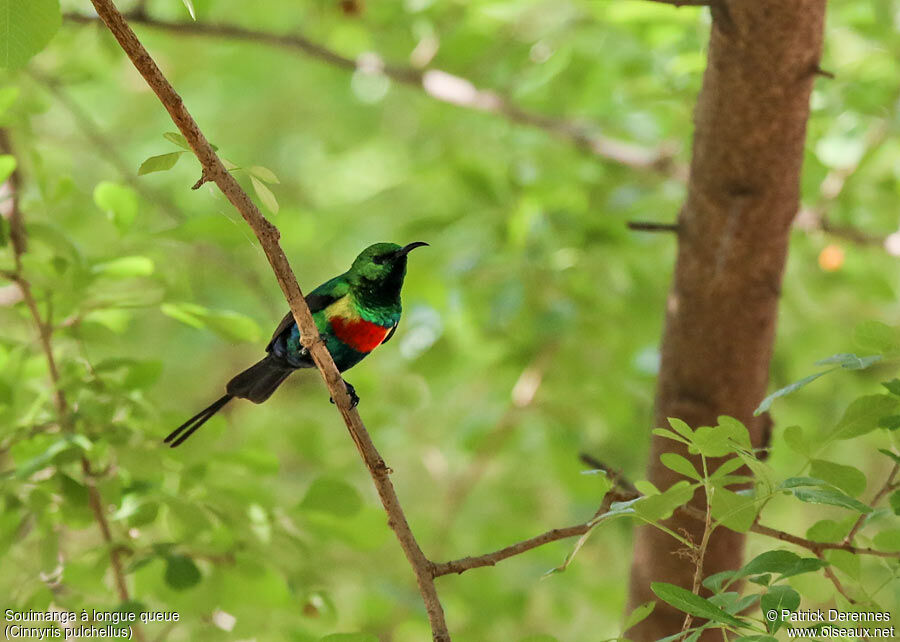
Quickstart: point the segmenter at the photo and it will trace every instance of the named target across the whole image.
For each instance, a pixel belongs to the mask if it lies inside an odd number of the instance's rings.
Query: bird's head
[[[405,274],[408,253],[416,248],[429,245],[424,242],[415,242],[402,246],[392,243],[378,243],[370,246],[361,252],[355,260],[348,274],[351,278],[351,282],[361,293],[386,299],[398,298]]]

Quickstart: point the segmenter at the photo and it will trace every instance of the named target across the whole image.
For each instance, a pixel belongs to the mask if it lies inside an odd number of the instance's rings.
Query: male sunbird
[[[408,252],[428,243],[414,242],[402,247],[392,243],[377,243],[367,248],[357,257],[348,271],[322,284],[305,297],[319,332],[339,371],[343,372],[358,363],[377,347],[392,338],[401,317],[401,290],[406,272]],[[256,403],[264,402],[294,370],[315,367],[312,357],[301,343],[300,331],[289,311],[279,324],[266,348],[267,356],[230,380],[226,386],[226,394],[177,428],[164,439],[172,448],[180,445],[233,398],[244,398]],[[351,384],[345,382],[353,407],[360,401]]]

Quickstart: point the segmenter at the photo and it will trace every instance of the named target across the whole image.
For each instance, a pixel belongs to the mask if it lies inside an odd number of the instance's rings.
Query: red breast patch
[[[347,319],[343,317],[333,317],[330,322],[333,333],[341,341],[361,353],[368,353],[382,343],[390,329],[362,319]]]

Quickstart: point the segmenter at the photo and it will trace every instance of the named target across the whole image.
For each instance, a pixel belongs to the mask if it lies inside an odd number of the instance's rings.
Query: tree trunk
[[[731,415],[746,423],[755,446],[763,444],[767,420],[751,414],[766,393],[779,298],[791,223],[799,206],[799,185],[810,91],[818,73],[824,26],[825,0],[713,0],[708,63],[695,112],[695,133],[687,200],[679,217],[679,248],[673,283],[667,302],[655,412],[656,426],[665,426],[667,417],[679,417],[692,426],[715,425],[718,415]],[[666,581],[691,589],[694,563],[675,554],[680,546],[673,538],[650,526],[637,530],[630,588],[630,607],[655,598],[649,587],[651,581]],[[744,536],[720,527],[714,532],[706,556],[703,576],[741,565]],[[633,640],[654,640],[680,631],[684,615],[660,602],[652,615],[628,634]],[[648,478],[663,490],[681,477],[659,463],[659,454],[673,449],[673,442],[654,437],[648,467]],[[695,543],[701,540],[702,523],[676,515],[666,524],[675,531],[687,531]],[[695,494],[694,504],[704,508],[702,493]]]

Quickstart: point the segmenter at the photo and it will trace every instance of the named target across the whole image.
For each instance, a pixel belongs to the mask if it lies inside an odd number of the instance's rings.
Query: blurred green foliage
[[[107,551],[90,511],[79,456],[89,459],[126,567],[133,600],[150,610],[178,610],[182,618],[167,640],[247,639],[314,641],[339,631],[369,633],[324,639],[418,641],[430,635],[415,584],[356,452],[315,372],[294,376],[267,405],[234,404],[177,451],[163,448],[161,437],[219,394],[230,375],[254,361],[287,306],[249,229],[211,185],[191,192],[200,168],[188,153],[179,158],[170,120],[102,26],[63,22],[51,43],[22,70],[1,72],[0,125],[10,130],[21,175],[20,201],[29,240],[23,271],[54,328],[53,345],[77,434],[61,433],[43,356],[25,305],[0,306],[0,592],[9,608],[117,609]],[[645,465],[663,310],[675,249],[671,236],[627,232],[629,219],[673,221],[685,193],[680,180],[609,163],[543,131],[491,114],[452,106],[376,74],[340,69],[291,50],[135,27],[208,136],[270,212],[305,291],[345,269],[359,250],[372,242],[426,240],[433,246],[411,258],[401,326],[394,341],[348,375],[362,398],[360,410],[388,464],[414,531],[428,555],[437,560],[485,552],[594,514],[605,487],[582,473],[577,454],[587,450],[639,480]],[[680,164],[689,161],[691,111],[704,68],[708,13],[645,2],[508,1],[368,3],[351,15],[337,2],[195,0],[197,19],[277,33],[297,31],[353,60],[374,51],[388,63],[407,65],[432,50],[427,64],[498,92],[539,113],[592,123],[603,133],[652,148],[673,145]],[[824,67],[837,76],[816,81],[802,189],[805,204],[824,207],[831,221],[881,237],[896,232],[900,169],[898,0],[831,1]],[[437,580],[455,640],[596,640],[620,635],[630,558],[630,525],[617,519],[594,534],[565,573],[542,577],[572,550],[572,542],[554,543],[499,565]],[[776,388],[815,372],[817,359],[854,349],[853,327],[863,321],[896,319],[900,272],[888,251],[797,230],[787,270],[773,376]],[[769,464],[783,479],[796,473],[798,455],[780,438],[782,426],[801,425],[793,444],[817,444],[857,395],[871,392],[897,368],[889,362],[823,378],[775,404],[776,438]],[[816,472],[847,495],[871,497],[892,463],[873,447],[888,447],[883,430],[827,447]],[[848,512],[838,506],[804,505],[779,495],[768,506],[770,522],[796,533],[839,531]],[[837,571],[870,588],[884,582],[884,565],[835,558]],[[181,0],[149,0],[146,10],[159,19],[191,21]],[[792,578],[812,601],[834,600],[832,584]],[[0,269],[14,268],[7,221],[2,221]],[[831,243],[843,250],[837,269],[819,267],[820,252]],[[89,13],[87,0],[62,0],[62,10]],[[851,174],[837,199],[828,196],[835,181]],[[750,540],[751,555],[771,548],[771,541]],[[900,602],[896,581],[878,597]],[[34,39],[53,33],[52,14]]]

